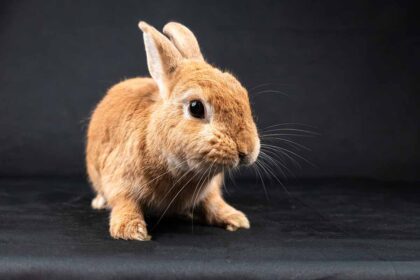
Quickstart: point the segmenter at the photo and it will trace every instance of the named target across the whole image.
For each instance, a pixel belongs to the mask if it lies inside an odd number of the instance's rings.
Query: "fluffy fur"
[[[243,164],[252,164],[259,154],[259,139],[249,103],[247,92],[231,74],[221,71],[206,63],[202,56],[196,39],[190,30],[178,23],[168,23],[164,29],[165,36],[146,23],[140,22],[139,27],[143,31],[149,71],[152,77],[128,79],[112,87],[94,111],[88,129],[86,154],[87,172],[97,196],[92,200],[92,207],[96,209],[107,208],[111,209],[110,224],[110,235],[115,238],[142,240],[150,240],[143,213],[149,211],[162,215],[172,213],[189,214],[194,207],[206,223],[224,227],[231,231],[241,228],[249,228],[249,222],[245,215],[225,202],[221,190],[224,170]],[[199,99],[206,105],[206,119],[196,119],[188,114],[189,101]]]

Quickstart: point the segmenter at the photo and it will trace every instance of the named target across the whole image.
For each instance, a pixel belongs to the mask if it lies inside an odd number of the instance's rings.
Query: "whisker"
[[[262,175],[259,169],[260,168],[262,169],[258,160],[255,163],[255,170],[259,176],[260,177],[263,188],[265,195],[267,201],[269,201],[269,198],[266,186]]]
[[[300,129],[292,128],[274,128],[276,129],[265,130],[264,132],[266,133],[282,131],[287,131],[300,132],[315,135],[321,135],[318,133],[313,131]]]
[[[293,125],[306,127],[309,128],[317,129],[317,127],[307,124],[295,122],[289,122],[285,123],[281,123],[270,125],[264,128],[263,129],[263,130],[266,129],[274,127],[289,126]]]
[[[267,171],[282,187],[286,194],[290,197],[291,197],[291,195],[289,191],[287,189],[285,185],[281,181],[274,173],[269,166],[265,162],[265,165],[262,161],[259,163],[263,164],[263,167],[264,165],[266,170],[267,168]]]
[[[193,201],[192,206],[191,221],[192,219],[192,233],[194,229],[194,212],[197,201],[199,194],[200,193],[203,186],[204,185],[209,183],[209,176],[211,172],[211,168],[212,168],[215,162],[214,160],[210,167],[208,167],[201,177],[195,188],[194,192],[192,196]],[[200,181],[205,178],[207,178],[202,182]],[[196,192],[197,190],[197,194]]]
[[[166,193],[164,197],[163,197],[159,203],[162,203],[174,188],[181,180],[183,178],[188,174],[191,172],[187,171],[174,182],[171,187]],[[188,161],[190,159],[188,159],[184,161],[184,163]],[[177,165],[178,167],[183,163],[181,163]]]
[[[270,140],[277,140],[288,143],[290,145],[288,146],[294,147],[294,148],[299,150],[299,148],[309,151],[313,151],[311,149],[301,144],[296,142],[289,139],[276,137],[265,137],[265,139]]]
[[[264,83],[253,87],[248,90],[250,92],[251,92],[256,89],[259,88],[271,85],[273,83]]]
[[[232,173],[232,170],[231,169],[227,169],[227,172],[230,180],[233,184],[236,189],[237,187],[236,182]]]
[[[296,177],[296,175],[279,159],[277,160],[273,158],[269,155],[264,152],[270,153],[270,152],[274,155],[278,157],[280,155],[278,155],[272,151],[265,150],[267,151],[261,151],[269,158],[271,158],[271,160],[275,165],[280,170],[283,175],[283,176],[287,178],[287,177],[283,170],[276,165],[278,164],[280,165],[288,171],[288,173],[294,177]]]
[[[277,165],[279,165],[283,167],[285,167],[281,162],[274,159],[269,155],[270,154],[265,153],[269,151],[265,151],[261,150],[260,152],[262,156],[262,157],[266,157],[266,159],[270,161],[282,174],[285,178],[287,178],[287,174]],[[286,170],[288,170],[287,168]]]
[[[260,91],[254,94],[256,96],[258,96],[265,93],[276,93],[287,97],[291,97],[288,94],[282,91],[276,90],[264,90]]]
[[[170,207],[178,196],[185,188],[199,173],[195,173],[180,189],[172,199],[168,205],[165,209],[155,225],[154,226],[153,228],[155,228],[160,222],[166,213],[169,209]]]
[[[264,134],[260,135],[260,138],[265,138],[269,136],[287,136],[304,137],[314,137],[317,135],[309,134],[304,134],[288,133],[270,133],[268,134]]]
[[[284,152],[285,149],[280,147],[271,145],[267,146],[267,144],[264,144],[264,148],[269,149],[273,152],[278,152],[282,155],[286,157],[296,166],[300,169],[302,169],[302,167],[299,162],[287,153]]]
[[[281,150],[285,152],[286,153],[282,153],[284,154],[289,153],[301,159],[313,167],[317,167],[317,166],[304,157],[294,152],[284,148],[279,147],[277,147]]]
[[[223,177],[222,185],[225,192],[229,195],[229,192],[226,186],[225,173],[226,173],[225,171],[225,167],[222,167],[222,171]]]
[[[288,154],[283,152],[282,148],[279,148],[281,147],[265,144],[264,144],[263,148],[270,149],[274,154],[274,152],[278,152],[282,155],[286,157],[296,166],[300,169],[302,168],[302,167],[299,162]]]
[[[149,184],[157,180],[163,176],[171,172],[175,169],[176,169],[189,160],[190,160],[190,158],[178,163],[175,167],[171,168],[167,168],[169,169],[165,172],[161,174],[149,181],[137,187],[140,189]],[[148,169],[149,168],[144,168],[139,171],[142,172]]]

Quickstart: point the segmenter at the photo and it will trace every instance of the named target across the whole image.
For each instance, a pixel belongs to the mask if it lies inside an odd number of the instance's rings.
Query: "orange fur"
[[[142,22],[140,26],[144,33],[149,70],[153,78],[139,78],[129,79],[112,87],[94,111],[88,129],[86,153],[87,172],[97,196],[92,202],[92,206],[99,209],[107,207],[111,209],[110,232],[114,238],[145,240],[149,240],[143,211],[151,211],[161,215],[167,213],[178,213],[185,214],[195,207],[204,214],[204,220],[211,224],[223,226],[230,230],[241,228],[249,228],[249,222],[244,214],[230,206],[223,200],[220,188],[223,180],[223,170],[235,167],[239,164],[239,153],[246,154],[246,164],[254,162],[259,152],[259,140],[256,127],[253,120],[247,92],[232,75],[221,71],[207,64],[202,57],[195,39],[190,31],[180,24],[170,23],[166,30],[174,44],[152,27]],[[200,99],[209,107],[209,120],[195,119],[186,115],[186,104],[193,99]],[[181,28],[181,32],[177,32],[177,28]]]

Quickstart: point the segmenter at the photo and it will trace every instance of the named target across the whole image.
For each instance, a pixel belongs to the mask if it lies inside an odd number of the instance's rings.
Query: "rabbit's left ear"
[[[168,83],[171,79],[174,72],[183,58],[181,54],[169,39],[162,34],[153,27],[142,21],[139,24],[139,28],[143,31],[143,35],[147,58],[148,69],[152,77],[158,85],[162,98],[168,97]]]
[[[172,42],[180,52],[184,58],[193,59],[197,59],[202,60],[204,59],[201,53],[199,45],[196,38],[192,32],[185,26],[179,23],[175,22],[169,22],[164,26],[163,33],[169,37]]]

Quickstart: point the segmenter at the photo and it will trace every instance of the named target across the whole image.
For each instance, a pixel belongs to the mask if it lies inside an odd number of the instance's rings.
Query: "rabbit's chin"
[[[195,158],[189,159],[179,158],[173,155],[167,157],[167,161],[169,169],[172,170],[172,173],[177,174],[187,172],[202,173],[215,174],[232,169],[238,166],[239,164],[238,160],[233,160],[229,161],[229,160],[212,161],[203,159]]]

